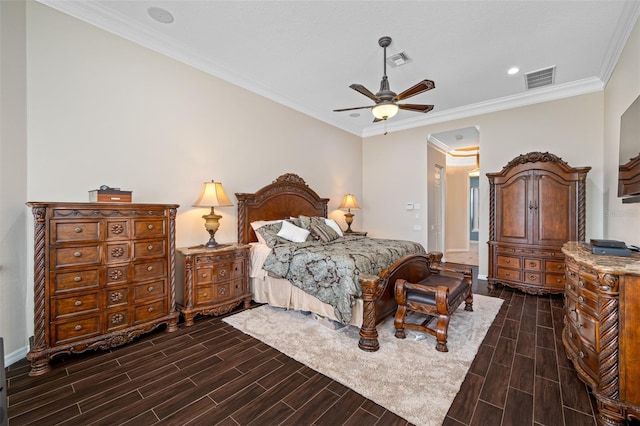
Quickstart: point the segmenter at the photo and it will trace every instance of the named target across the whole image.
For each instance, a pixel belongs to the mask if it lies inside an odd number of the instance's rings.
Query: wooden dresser
[[[193,326],[195,315],[219,315],[229,312],[243,302],[246,309],[250,306],[251,294],[248,287],[250,259],[250,246],[246,244],[222,244],[215,248],[197,247],[178,249],[179,262],[178,266],[183,269],[184,285],[178,288],[178,301],[177,308],[184,316],[186,326]]]
[[[115,203],[64,203],[29,202],[34,218],[34,332],[27,357],[31,363],[31,375],[39,375],[48,371],[50,358],[62,353],[79,353],[89,349],[106,349],[127,343],[136,337],[163,324],[167,324],[167,332],[176,331],[179,313],[175,310],[175,216],[178,205]]]
[[[555,155],[548,153],[533,152],[517,157],[508,163],[500,172],[487,174],[490,186],[490,225],[488,285],[492,289],[497,282],[532,294],[557,293],[565,292],[564,257],[561,250],[563,244],[568,241],[583,241],[585,237],[586,193],[586,176],[591,167],[574,168]]]
[[[566,259],[565,326],[563,333],[564,347],[579,376],[592,390],[598,405],[598,421],[600,425],[624,425],[625,421],[640,420],[640,254],[635,254],[631,257],[592,255],[590,246],[582,242],[568,242],[562,249]]]

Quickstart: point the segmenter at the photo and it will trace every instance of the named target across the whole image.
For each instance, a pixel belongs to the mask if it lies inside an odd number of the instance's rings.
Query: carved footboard
[[[440,263],[443,256],[442,252],[431,252],[426,255],[408,255],[396,261],[387,269],[382,271],[379,276],[364,274],[359,277],[359,282],[361,287],[363,303],[363,318],[358,345],[361,350],[372,352],[379,349],[378,335],[376,325],[387,317],[395,313],[397,306],[395,302],[394,287],[397,279],[404,279],[410,282],[417,282],[427,273],[438,273],[445,271],[463,274],[468,283],[472,281],[472,271],[471,266],[451,263]]]

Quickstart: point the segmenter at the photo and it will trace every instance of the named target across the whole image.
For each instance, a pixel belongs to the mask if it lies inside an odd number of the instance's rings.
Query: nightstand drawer
[[[195,274],[195,283],[196,285],[212,283],[213,281],[213,267],[205,267],[196,269]]]

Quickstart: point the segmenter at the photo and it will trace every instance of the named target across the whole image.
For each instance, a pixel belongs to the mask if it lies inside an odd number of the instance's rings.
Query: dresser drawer
[[[536,272],[523,271],[524,278],[524,282],[530,284],[540,284],[541,282],[541,274]]]
[[[137,324],[143,322],[149,321],[166,315],[165,302],[164,300],[158,300],[153,302],[142,305],[136,306],[135,310],[134,323]]]
[[[145,238],[162,237],[166,236],[166,221],[163,219],[135,219],[134,222],[134,238]]]
[[[52,220],[51,223],[51,237],[52,243],[88,241],[98,241],[100,238],[100,221],[89,221],[75,222]]]
[[[116,330],[120,328],[124,328],[130,325],[129,317],[129,313],[127,309],[122,309],[108,311],[106,317],[106,328],[108,332]]]
[[[162,297],[165,293],[165,280],[156,280],[158,281],[147,282],[143,284],[139,284],[134,287],[134,298],[136,302],[140,300],[150,299],[155,298]]]
[[[147,241],[138,242],[134,243],[134,259],[137,259],[164,256],[166,252],[166,244],[165,240],[151,240]]]
[[[593,317],[586,312],[582,310],[580,304],[577,305],[577,310],[575,314],[575,322],[574,322],[576,330],[584,340],[594,347],[597,347],[596,335],[598,323]]]
[[[98,315],[80,319],[72,319],[67,321],[55,323],[53,329],[53,342],[56,344],[61,344],[94,336],[100,334],[100,316]]]
[[[94,288],[98,288],[100,284],[100,271],[99,267],[94,269],[84,270],[63,273],[55,272],[51,273],[51,281],[53,284],[53,294],[61,293],[74,290],[82,290]]]
[[[546,273],[545,276],[545,285],[548,286],[560,288],[564,288],[565,286],[565,282],[566,280],[564,274]]]
[[[130,237],[129,226],[129,221],[125,219],[119,220],[107,220],[107,233],[106,240],[128,239]]]
[[[111,266],[106,268],[106,281],[107,285],[127,283],[129,280],[128,272],[129,270],[129,265],[121,265],[119,266]]]
[[[54,248],[52,251],[53,265],[57,268],[73,266],[89,265],[93,264],[98,265],[100,262],[100,247],[96,245],[91,246]]]
[[[106,254],[106,263],[110,264],[117,263],[124,263],[129,262],[130,258],[130,248],[128,242],[121,243],[108,243],[105,248]]]
[[[514,280],[520,280],[520,272],[521,271],[504,268],[498,267],[497,270],[497,276],[498,278]]]
[[[517,269],[521,268],[521,258],[517,257],[498,255],[497,258],[497,263],[499,266],[503,266],[511,268],[517,268]]]
[[[150,261],[134,264],[133,271],[133,281],[141,281],[151,279],[159,278],[164,276],[166,267],[164,259],[160,260]]]
[[[52,318],[54,321],[66,316],[99,310],[99,301],[98,292],[91,293],[64,297],[57,297],[52,300],[51,309],[52,307]]]
[[[539,270],[541,269],[542,261],[539,259],[529,258],[525,258],[524,261],[524,268],[528,270]]]
[[[564,273],[565,268],[565,264],[564,261],[552,260],[545,260],[544,263],[544,269],[546,272],[553,273]]]
[[[128,302],[129,288],[127,287],[123,287],[117,288],[110,289],[106,291],[106,304],[107,308],[111,308],[117,306],[123,305],[127,305],[129,301]]]

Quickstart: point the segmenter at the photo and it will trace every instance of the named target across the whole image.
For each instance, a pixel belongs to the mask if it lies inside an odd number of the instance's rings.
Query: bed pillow
[[[337,232],[340,237],[343,237],[344,235],[341,229],[337,223],[332,219],[325,218],[325,223]]]
[[[256,230],[256,235],[260,235],[264,241],[264,244],[272,248],[281,243],[286,243],[287,240],[277,235],[280,230],[281,230],[283,221],[278,221],[275,223],[268,224],[260,227]]]
[[[297,226],[292,223],[288,221],[283,221],[280,231],[277,234],[278,237],[281,237],[292,242],[305,242],[310,233],[310,231]]]
[[[267,244],[264,238],[261,234],[257,232],[258,229],[266,225],[269,225],[282,222],[282,219],[278,220],[262,221],[255,221],[250,224],[253,230],[255,231],[258,242],[259,242],[263,244]]]

